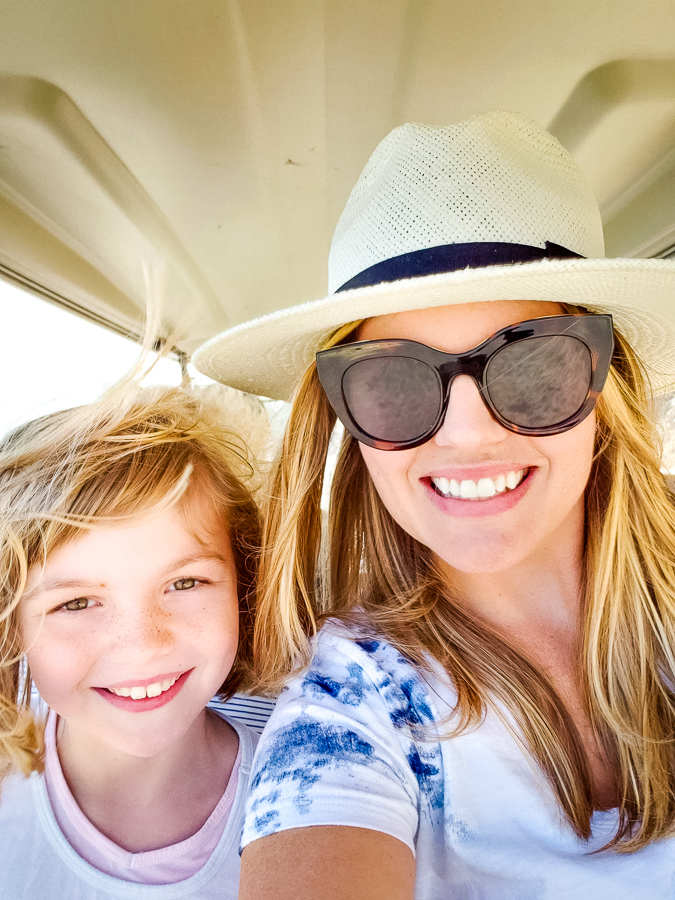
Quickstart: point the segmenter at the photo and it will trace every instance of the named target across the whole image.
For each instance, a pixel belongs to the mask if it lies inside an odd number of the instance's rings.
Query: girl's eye
[[[78,611],[83,610],[89,607],[91,601],[87,598],[83,597],[81,598],[77,598],[62,605],[59,609],[69,611]]]
[[[182,578],[177,580],[172,584],[172,588],[177,591],[183,591],[190,590],[197,586],[200,582],[194,578]]]

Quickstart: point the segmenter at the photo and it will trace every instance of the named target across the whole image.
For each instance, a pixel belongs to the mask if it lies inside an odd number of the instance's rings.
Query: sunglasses
[[[614,348],[612,317],[607,314],[549,316],[525,321],[502,329],[473,349],[459,354],[447,353],[411,340],[380,340],[349,343],[318,352],[316,356],[318,375],[331,406],[349,433],[360,442],[379,450],[399,450],[417,447],[430,439],[441,427],[447,410],[452,382],[459,374],[472,377],[490,414],[506,429],[517,434],[544,436],[562,433],[576,426],[593,410],[606,379]]]

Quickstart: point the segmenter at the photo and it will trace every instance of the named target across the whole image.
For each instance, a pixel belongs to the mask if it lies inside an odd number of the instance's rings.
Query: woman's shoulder
[[[383,635],[378,633],[365,619],[357,618],[352,620],[328,619],[321,627],[314,641],[314,654],[310,665],[310,669],[328,660],[361,666],[365,669],[382,668],[401,670],[415,669],[414,663],[404,657],[396,647]]]
[[[356,614],[353,618],[347,619],[330,618],[326,620],[319,630],[315,640],[316,647],[318,651],[328,647],[336,648],[342,652],[349,653],[350,647],[354,647],[355,655],[361,657],[362,653],[371,656],[385,654],[395,649],[385,636],[377,632],[374,625],[370,623],[364,615]]]
[[[316,638],[314,655],[307,669],[294,678],[287,689],[290,693],[303,698],[304,702],[311,700],[356,708],[381,708],[395,726],[419,726],[432,724],[437,718],[431,698],[436,692],[435,684],[439,678],[432,665],[424,669],[408,658],[391,642],[368,623],[358,619],[347,622],[331,619],[324,624]]]
[[[424,673],[384,637],[362,623],[328,621],[316,636],[313,660],[286,685],[261,739],[255,760],[243,844],[282,830],[313,825],[348,825],[388,833],[413,849],[419,821],[419,806],[441,808],[436,799],[442,795],[438,742],[433,740],[438,721]]]

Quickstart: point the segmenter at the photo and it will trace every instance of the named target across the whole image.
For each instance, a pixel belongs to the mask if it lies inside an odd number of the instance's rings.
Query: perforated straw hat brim
[[[516,114],[495,112],[444,128],[410,124],[394,130],[377,148],[356,185],[336,229],[329,262],[329,296],[241,324],[208,341],[195,354],[193,363],[206,375],[242,390],[287,400],[305,369],[335,330],[346,323],[388,313],[463,303],[503,300],[543,300],[580,305],[597,312],[612,312],[616,325],[647,366],[655,394],[675,387],[675,263],[667,260],[605,259],[598,207],[577,166],[560,144],[536,123]]]

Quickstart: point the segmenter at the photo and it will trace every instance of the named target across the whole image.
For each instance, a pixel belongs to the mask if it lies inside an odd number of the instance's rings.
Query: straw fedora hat
[[[516,113],[489,112],[445,128],[410,123],[395,129],[378,145],[352,192],[336,228],[329,259],[329,295],[323,299],[282,310],[229,329],[205,343],[195,354],[193,364],[204,374],[242,390],[286,400],[317,351],[338,327],[349,322],[387,313],[461,303],[498,300],[542,300],[579,304],[592,311],[613,313],[615,323],[647,365],[655,394],[675,386],[675,263],[662,259],[606,259],[599,208],[575,162],[555,138],[534,122]]]

